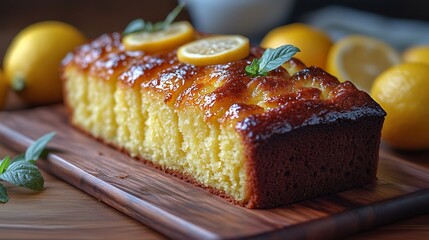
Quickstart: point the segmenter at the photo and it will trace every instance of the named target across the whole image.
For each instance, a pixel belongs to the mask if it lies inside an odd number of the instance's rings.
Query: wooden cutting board
[[[373,184],[350,190],[269,210],[251,210],[232,205],[224,200],[190,184],[152,168],[94,140],[70,127],[63,107],[59,105],[21,111],[0,113],[0,142],[18,151],[23,151],[33,140],[50,131],[56,131],[57,135],[49,145],[51,153],[45,159],[37,162],[42,168],[87,193],[148,226],[170,237],[190,239],[223,239],[253,237],[258,238],[325,238],[342,237],[377,226],[422,213],[429,205],[429,170],[414,163],[412,159],[422,159],[429,160],[429,152],[404,155],[395,153],[385,147],[381,147],[378,181]]]

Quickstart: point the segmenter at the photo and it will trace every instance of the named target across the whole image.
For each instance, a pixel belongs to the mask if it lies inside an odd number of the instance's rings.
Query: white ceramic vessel
[[[207,33],[232,34],[241,34],[250,37],[256,36],[264,34],[273,28],[287,21],[293,7],[294,0],[178,0],[185,3],[194,25],[199,31]]]

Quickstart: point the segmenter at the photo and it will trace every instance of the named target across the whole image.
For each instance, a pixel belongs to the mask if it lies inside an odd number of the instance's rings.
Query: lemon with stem
[[[54,21],[46,21],[33,24],[25,28],[15,37],[6,52],[4,60],[4,71],[8,82],[12,89],[29,105],[40,105],[54,103],[62,101],[62,84],[60,78],[60,63],[67,53],[71,51],[77,46],[85,42],[86,40],[83,34],[71,25],[62,22]]]

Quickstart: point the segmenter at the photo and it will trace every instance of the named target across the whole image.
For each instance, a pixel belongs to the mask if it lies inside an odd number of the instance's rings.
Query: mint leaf
[[[245,69],[246,73],[251,76],[257,76],[259,71],[259,66],[258,59],[255,58],[250,65],[246,66]]]
[[[39,159],[45,148],[48,142],[54,137],[55,133],[51,132],[43,136],[32,143],[27,149],[25,153],[18,155],[11,161],[9,156],[4,157],[0,164],[0,180],[8,182],[14,185],[25,187],[35,191],[42,191],[44,187],[44,180],[42,175],[35,163]],[[0,183],[0,202],[4,203],[8,202],[9,198],[7,194],[7,190],[5,186]]]
[[[124,36],[133,33],[142,31],[145,27],[145,21],[142,19],[135,19],[129,23],[125,29],[122,34]]]
[[[265,51],[260,59],[254,59],[250,65],[246,66],[245,70],[247,75],[254,77],[257,76],[265,76],[271,71],[277,68],[287,61],[291,59],[297,52],[300,52],[300,49],[292,45],[284,45],[274,49],[269,48]]]
[[[171,25],[179,14],[183,9],[185,5],[184,3],[179,3],[179,5],[169,13],[163,23],[163,28],[165,28]]]
[[[9,156],[5,156],[1,162],[0,165],[0,174],[4,173],[7,169],[9,167],[11,160],[10,162],[10,158]]]
[[[125,36],[133,33],[144,32],[155,32],[166,29],[167,27],[171,25],[179,14],[183,9],[185,5],[181,2],[178,6],[169,13],[164,21],[162,21],[154,23],[146,21],[142,19],[136,19],[130,22],[125,29],[122,34],[122,36]]]
[[[277,68],[287,61],[291,59],[296,53],[300,51],[301,50],[292,45],[284,45],[274,49],[269,48],[265,51],[259,63],[259,71],[264,72],[268,72]]]
[[[4,186],[0,183],[0,201],[1,203],[5,203],[8,202],[9,198],[8,196],[6,187]]]
[[[29,162],[25,161],[18,161],[10,164],[9,168],[4,173],[0,175],[0,179],[8,182],[15,185],[25,187],[35,191],[39,191],[43,190],[44,180],[37,166]]]
[[[56,132],[52,132],[45,135],[38,139],[29,146],[25,153],[25,161],[38,160],[44,149],[49,141],[54,137],[55,133]]]
[[[153,24],[153,29],[154,33],[156,31],[162,30],[163,29],[165,25],[164,22],[160,21],[161,22],[157,22]]]

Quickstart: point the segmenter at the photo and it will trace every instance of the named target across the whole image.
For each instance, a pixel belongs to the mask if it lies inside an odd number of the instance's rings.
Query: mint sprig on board
[[[298,52],[300,52],[300,49],[292,45],[284,45],[274,49],[269,48],[265,51],[260,59],[253,59],[252,63],[245,67],[246,74],[253,77],[260,76],[266,76],[271,71],[277,68],[289,60]]]
[[[54,136],[56,133],[52,132],[43,136],[32,143],[27,149],[25,153],[17,155],[12,161],[9,156],[5,156],[0,163],[0,181],[5,181],[17,186],[25,187],[34,191],[42,191],[44,187],[44,180],[39,169],[35,164],[36,162],[41,156],[44,151],[47,144]],[[0,183],[0,203],[6,203],[9,199],[6,187]]]
[[[142,19],[136,19],[130,22],[125,29],[122,34],[123,36],[134,33],[143,32],[155,32],[166,29],[167,27],[171,25],[179,14],[183,9],[185,4],[181,3],[178,6],[169,13],[164,21],[162,21],[154,23],[145,21]]]

